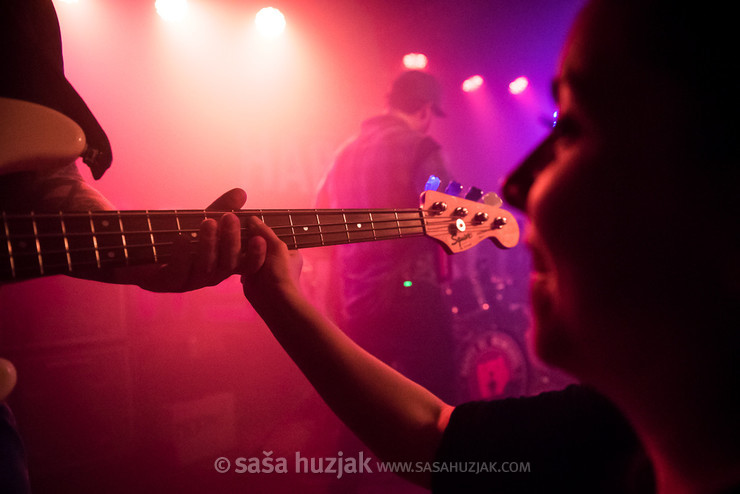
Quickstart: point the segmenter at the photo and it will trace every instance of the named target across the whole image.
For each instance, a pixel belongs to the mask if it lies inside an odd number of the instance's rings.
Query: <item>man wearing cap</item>
[[[382,360],[453,401],[452,362],[450,351],[450,316],[444,307],[441,286],[446,270],[443,263],[446,258],[438,246],[423,239],[409,239],[405,242],[372,242],[335,247],[331,269],[337,272],[331,284],[333,296],[341,295],[337,317],[351,337]],[[445,116],[440,106],[441,88],[436,78],[424,71],[402,72],[393,82],[387,97],[386,112],[363,121],[359,133],[340,149],[320,188],[317,204],[319,208],[417,208],[419,196],[430,174],[448,180],[438,142],[426,135],[434,118]]]

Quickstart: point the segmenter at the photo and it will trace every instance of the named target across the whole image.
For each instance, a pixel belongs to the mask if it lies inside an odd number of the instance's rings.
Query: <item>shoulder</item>
[[[502,451],[525,457],[551,458],[566,452],[574,457],[588,456],[595,445],[609,449],[615,455],[633,451],[638,444],[637,438],[628,422],[614,405],[601,395],[588,388],[580,386],[571,386],[563,390],[544,393],[535,396],[500,400],[472,402],[457,406],[453,412],[443,438],[441,451],[447,448],[452,455],[473,453],[478,458],[488,458]]]
[[[506,462],[518,462],[517,467],[528,468],[528,474],[502,476],[438,475],[433,477],[436,492],[492,492],[495,486],[501,487],[501,492],[543,492],[547,491],[592,492],[612,492],[629,482],[633,464],[641,456],[642,448],[628,423],[611,403],[598,393],[581,386],[572,386],[565,389],[529,397],[492,401],[473,402],[460,405],[453,412],[436,457],[438,463],[462,462],[501,466]]]
[[[0,191],[3,197],[1,203],[2,209],[8,211],[39,211],[82,210],[106,210],[113,209],[113,205],[98,191],[86,182],[79,172],[76,164],[72,163],[53,171],[46,171],[35,173],[23,172],[0,177]]]

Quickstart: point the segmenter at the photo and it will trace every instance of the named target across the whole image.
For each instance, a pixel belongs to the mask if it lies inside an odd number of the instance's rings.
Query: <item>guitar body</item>
[[[86,143],[84,132],[76,122],[59,112],[38,104],[0,97],[0,174],[4,174],[66,165],[81,155],[85,149]]]

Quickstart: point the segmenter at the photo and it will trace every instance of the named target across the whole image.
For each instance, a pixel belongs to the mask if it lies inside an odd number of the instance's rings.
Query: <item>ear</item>
[[[433,116],[432,103],[427,103],[422,106],[415,114],[418,124],[418,128],[423,132],[427,131],[431,123]]]

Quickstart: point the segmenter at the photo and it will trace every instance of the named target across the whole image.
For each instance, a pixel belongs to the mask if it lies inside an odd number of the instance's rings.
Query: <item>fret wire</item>
[[[15,262],[14,258],[8,223],[6,213],[2,212],[5,233],[6,237],[7,247],[8,252],[11,275],[14,279],[16,276]]]
[[[67,264],[69,272],[72,272],[72,265],[70,249],[69,245],[69,241],[67,237],[66,225],[63,213],[60,211],[59,215],[60,221],[63,240],[64,248],[67,261]]]
[[[295,228],[293,222],[292,214],[288,214],[290,225],[292,237],[293,244],[294,248],[298,248],[297,242],[297,238],[295,232]]]
[[[177,210],[174,210],[174,212],[176,223],[176,227],[178,232],[182,232],[183,230],[181,226],[179,215]]]
[[[376,230],[375,223],[373,217],[373,213],[371,212],[370,211],[369,216],[371,227],[372,236],[373,240],[376,240],[377,239],[376,234]]]
[[[158,263],[158,255],[151,223],[151,218],[148,210],[147,209],[146,214],[147,223],[149,231],[149,235],[152,248],[153,258],[155,263]]]
[[[38,237],[38,230],[36,221],[33,211],[31,214],[31,220],[35,242],[40,275],[44,276],[44,268],[43,257],[42,257],[40,241]]]
[[[351,241],[349,229],[345,211],[346,210],[342,209],[342,217],[345,229],[348,244]]]
[[[317,226],[319,233],[322,247],[323,246],[325,245],[325,241],[324,236],[322,231],[320,219],[318,211],[316,211],[315,214],[317,222]]]
[[[124,254],[125,261],[125,265],[129,267],[129,257],[127,241],[125,234],[121,215],[119,210],[117,214],[120,233]]]
[[[95,230],[93,217],[92,212],[88,213],[90,220],[89,219],[92,237],[97,266],[100,268],[101,266],[101,262],[100,253],[98,249],[98,244],[96,235]]]

